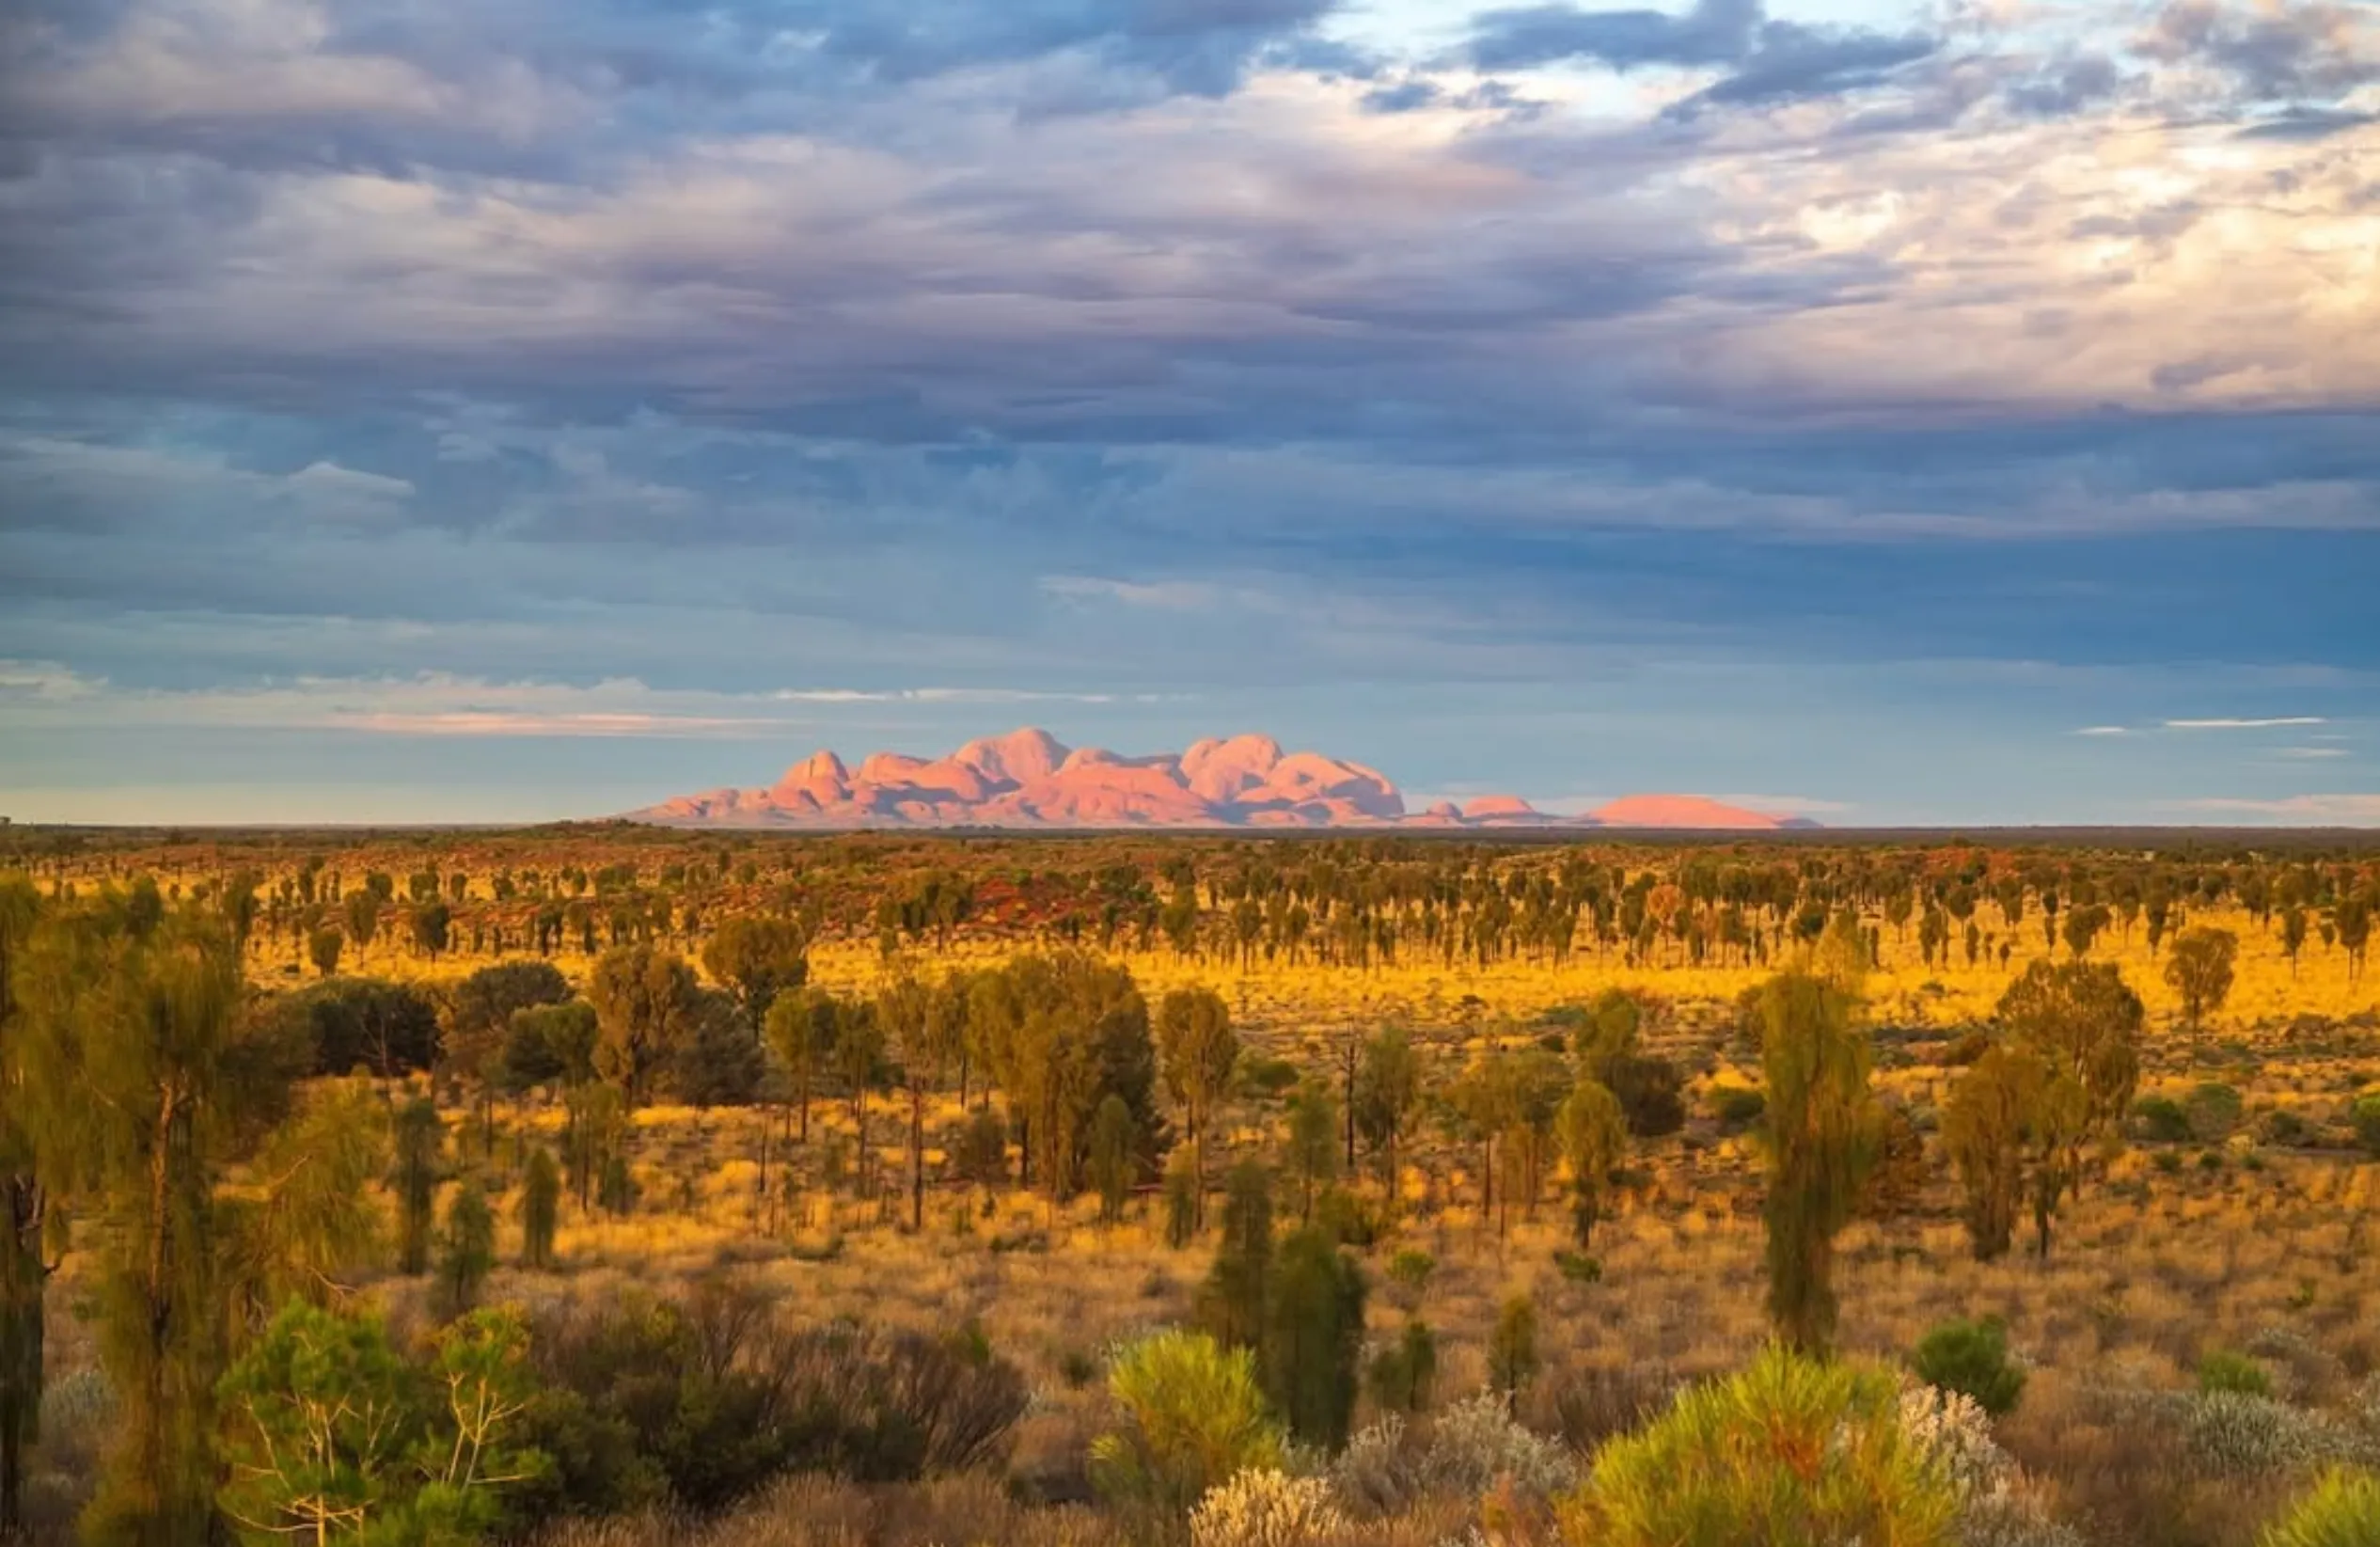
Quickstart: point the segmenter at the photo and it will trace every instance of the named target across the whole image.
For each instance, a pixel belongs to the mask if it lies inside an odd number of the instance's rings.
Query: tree
[[[593,1007],[583,1001],[573,1000],[561,1003],[536,1005],[513,1011],[507,1020],[501,1079],[508,1090],[517,1093],[538,1085],[551,1084],[576,1085],[595,1080],[594,1050],[601,1032]]]
[[[722,923],[704,942],[700,955],[704,970],[714,980],[734,995],[754,1038],[761,1036],[764,1018],[780,993],[803,987],[808,978],[808,932],[794,919],[737,915]]]
[[[1343,1255],[1326,1231],[1308,1225],[1285,1239],[1272,1270],[1260,1362],[1269,1397],[1297,1440],[1334,1452],[1345,1444],[1358,1390],[1359,1363],[1363,1340],[1365,1288],[1360,1270]]]
[[[291,1298],[331,1306],[347,1302],[382,1262],[386,1246],[384,1211],[372,1185],[386,1171],[390,1113],[376,1091],[364,1080],[317,1081],[301,1093],[299,1109],[268,1134],[247,1166],[248,1183],[238,1196],[218,1199],[218,1232],[225,1247],[229,1295],[245,1322],[260,1325]]]
[[[1273,1255],[1271,1177],[1260,1162],[1249,1159],[1237,1164],[1227,1177],[1218,1252],[1197,1301],[1199,1321],[1227,1349],[1254,1349],[1261,1343]]]
[[[1568,1167],[1574,1237],[1580,1250],[1589,1249],[1594,1227],[1601,1216],[1612,1176],[1625,1158],[1628,1135],[1624,1116],[1616,1097],[1590,1077],[1583,1076],[1576,1081],[1556,1120],[1561,1151]]]
[[[481,1081],[483,1128],[492,1134],[484,1105],[493,1087],[501,1082],[518,1090],[554,1078],[560,1068],[550,1068],[518,1084],[512,1084],[512,1046],[513,1020],[521,1013],[567,1003],[573,998],[568,983],[552,964],[541,960],[502,962],[473,971],[455,987],[445,1015],[444,1064]]]
[[[205,1539],[214,1507],[214,1387],[225,1359],[224,1237],[215,1198],[224,1169],[280,1115],[299,1057],[268,1018],[243,1017],[239,947],[224,923],[188,908],[172,910],[144,931],[102,908],[37,929],[17,982],[24,1015],[9,1033],[11,1061],[19,1057],[45,1176],[103,1223],[91,1279],[102,1362],[121,1406],[113,1450],[83,1527],[88,1539],[162,1547]]]
[[[1326,1087],[1309,1081],[1292,1097],[1287,1106],[1288,1128],[1287,1157],[1290,1171],[1299,1178],[1300,1223],[1311,1222],[1316,1191],[1334,1178],[1337,1167],[1337,1109]]]
[[[1995,1016],[2012,1044],[2037,1053],[2055,1075],[2062,1075],[2082,1092],[2080,1107],[2070,1125],[2062,1173],[2072,1183],[2080,1181],[2082,1146],[2091,1135],[2112,1132],[2131,1104],[2139,1073],[2138,1040],[2146,1018],[2142,1003],[2113,965],[2073,962],[2056,965],[2038,959],[2003,993]]]
[[[438,1297],[449,1317],[459,1317],[474,1308],[481,1287],[494,1265],[495,1221],[492,1211],[477,1183],[465,1180],[450,1201],[441,1244],[438,1272]]]
[[[2237,940],[2230,931],[2203,926],[2187,930],[2175,939],[2164,970],[2166,982],[2183,1001],[2184,1023],[2194,1030],[2200,1028],[2206,1016],[2221,1009],[2232,987]]]
[[[2338,942],[2347,957],[2351,981],[2359,974],[2371,937],[2372,923],[2372,905],[2358,894],[2341,898],[2334,909],[2334,922]]]
[[[1137,1169],[1137,1134],[1132,1113],[1122,1098],[1111,1094],[1103,1098],[1091,1127],[1089,1177],[1100,1196],[1102,1221],[1111,1224],[1119,1220],[1129,1197]]]
[[[1168,1089],[1184,1109],[1185,1126],[1192,1145],[1195,1225],[1204,1228],[1206,1141],[1215,1104],[1226,1087],[1240,1050],[1226,1003],[1210,989],[1170,990],[1160,1002],[1157,1020],[1157,1037],[1161,1066]]]
[[[1965,1197],[1963,1219],[1976,1259],[1989,1261],[2007,1253],[2021,1198],[2026,1191],[2025,1146],[2030,1116],[2049,1080],[2048,1068],[2037,1056],[1995,1044],[1961,1075],[1949,1093],[1942,1116],[1943,1140],[1961,1179]]]
[[[401,1508],[404,1460],[420,1421],[408,1399],[406,1372],[376,1318],[340,1316],[293,1299],[223,1379],[218,1395],[225,1412],[230,1474],[219,1495],[225,1515],[259,1539],[311,1538],[317,1541],[364,1539],[377,1522]]]
[[[622,1091],[631,1108],[643,1104],[656,1077],[693,1029],[698,1004],[695,973],[682,959],[647,943],[616,947],[598,959],[586,994],[595,1012],[599,1030],[593,1059],[597,1075]]]
[[[550,1459],[521,1441],[532,1390],[523,1325],[511,1314],[476,1313],[440,1333],[428,1368],[410,1368],[399,1358],[377,1318],[336,1314],[292,1301],[228,1373],[219,1388],[232,1468],[218,1496],[225,1514],[259,1542],[310,1537],[316,1540],[455,1543],[479,1540],[500,1523],[496,1492],[544,1473]]]
[[[1799,1350],[1820,1354],[1832,1342],[1836,1312],[1832,1278],[1834,1239],[1852,1214],[1876,1149],[1882,1115],[1869,1085],[1869,1049],[1855,1022],[1855,1002],[1833,983],[1803,972],[1789,971],[1767,982],[1759,997],[1763,1081],[1769,1094],[1767,1226],[1770,1311],[1783,1339]]]
[[[2307,939],[2309,929],[2309,919],[2304,908],[2292,906],[2283,909],[2280,916],[2282,948],[2290,963],[2292,977],[2295,976],[2298,959]]]
[[[922,1228],[924,1129],[923,1111],[927,1093],[939,1081],[944,1066],[957,1055],[956,1040],[964,1026],[938,1013],[936,990],[907,971],[902,971],[877,992],[875,1019],[887,1035],[909,1097],[912,1228]]]
[[[1540,1363],[1537,1343],[1537,1314],[1533,1299],[1525,1293],[1507,1298],[1502,1304],[1489,1345],[1489,1382],[1510,1407],[1521,1388],[1534,1379]]]
[[[628,1130],[628,1113],[624,1098],[617,1088],[595,1081],[570,1086],[565,1092],[564,1165],[582,1211],[592,1206],[596,1192],[610,1172]]]
[[[1358,1128],[1381,1159],[1383,1183],[1393,1208],[1399,1193],[1399,1149],[1401,1138],[1420,1094],[1420,1069],[1407,1033],[1400,1027],[1384,1028],[1365,1044],[1355,1085],[1355,1116]]]
[[[550,1151],[542,1144],[532,1152],[525,1167],[520,1212],[523,1231],[522,1267],[534,1271],[545,1271],[553,1266],[560,1182],[560,1171]]]
[[[21,1526],[24,1457],[37,1437],[44,1381],[44,1289],[54,1266],[44,1252],[50,1204],[35,1141],[39,1115],[34,1109],[35,1090],[17,1030],[20,1002],[16,982],[40,912],[39,895],[28,877],[0,874],[0,1540]]]
[[[434,1193],[441,1173],[445,1127],[434,1102],[428,1096],[418,1096],[397,1111],[389,1182],[397,1195],[400,1218],[400,1271],[416,1276],[427,1271],[433,1219]]]
[[[417,948],[433,961],[449,948],[452,915],[449,907],[442,901],[432,900],[416,906],[411,912],[412,932]]]
[[[342,906],[345,936],[355,942],[359,956],[368,951],[378,931],[381,899],[369,889],[361,889],[347,894]]]
[[[309,960],[321,977],[329,978],[337,972],[345,937],[337,928],[323,927],[312,931],[308,937],[307,945]]]
[[[826,989],[812,987],[779,996],[765,1015],[765,1037],[773,1052],[787,1070],[796,1094],[800,1141],[807,1144],[810,1103],[818,1073],[833,1058],[843,1017],[841,1001]]]

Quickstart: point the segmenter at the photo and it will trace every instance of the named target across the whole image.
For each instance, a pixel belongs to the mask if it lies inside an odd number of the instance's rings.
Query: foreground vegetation
[[[1557,847],[1397,841],[706,839],[585,829],[548,833],[116,841],[24,834],[0,894],[0,1514],[44,1540],[713,1541],[2311,1542],[2380,1540],[2380,1293],[2366,1257],[2380,1182],[2380,1020],[2362,966],[2380,874],[2370,852],[1780,845]]]

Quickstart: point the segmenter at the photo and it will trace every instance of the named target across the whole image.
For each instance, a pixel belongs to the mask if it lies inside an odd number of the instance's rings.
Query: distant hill
[[[1371,767],[1309,751],[1286,752],[1269,736],[1253,734],[1202,740],[1181,752],[1128,757],[1096,748],[1069,749],[1045,731],[1030,727],[973,741],[934,761],[890,752],[873,753],[852,768],[831,750],[815,751],[765,788],[720,788],[626,813],[631,820],[679,827],[830,829],[886,828],[1482,829],[1603,827],[1752,830],[1814,826],[1693,796],[1645,795],[1627,797],[1588,814],[1566,816],[1538,811],[1516,796],[1487,797],[1409,813],[1403,795],[1388,778]]]

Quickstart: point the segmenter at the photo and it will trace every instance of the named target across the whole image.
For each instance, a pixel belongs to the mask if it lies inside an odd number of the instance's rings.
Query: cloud
[[[1698,0],[1683,15],[1650,9],[1584,10],[1565,3],[1486,11],[1475,19],[1467,52],[1471,64],[1483,71],[1520,69],[1584,59],[1624,71],[1651,66],[1726,70],[1722,79],[1675,105],[1683,114],[1712,104],[1770,104],[1840,93],[1879,82],[1896,69],[1928,57],[1938,50],[1939,40],[1920,34],[1887,35],[1862,28],[1820,27],[1766,18],[1763,0]]]
[[[1085,576],[1048,576],[1040,580],[1041,589],[1050,595],[1072,601],[1107,601],[1128,607],[1182,612],[1206,611],[1216,607],[1222,598],[1216,589],[1201,582],[1188,581],[1138,582]]]
[[[52,663],[0,660],[0,724],[26,731],[101,725],[361,733],[379,735],[439,737],[762,738],[821,723],[814,716],[785,709],[893,704],[971,705],[1033,703],[1164,702],[1163,695],[1126,695],[1000,687],[785,688],[753,692],[658,688],[630,677],[581,684],[529,680],[493,680],[430,671],[408,677],[298,677],[288,681],[186,689],[130,688]]]
[[[276,713],[317,729],[339,703],[394,726],[655,725],[662,743],[802,713],[928,719],[933,691],[1046,693],[1121,715],[1150,693],[1263,708],[1266,694],[1313,690],[1326,715],[1372,683],[1384,726],[1419,684],[1516,685],[1566,702],[1652,660],[1831,671],[1848,663],[2041,660],[2092,678],[2009,720],[2007,744],[2105,764],[2057,734],[2127,702],[2199,789],[2220,776],[2151,717],[2265,693],[2349,719],[2380,657],[2364,591],[2380,496],[2380,290],[2369,283],[2376,155],[2362,20],[2333,6],[1946,8],[1920,24],[1821,25],[1744,1],[1503,8],[1421,39],[1321,0],[809,0],[679,10],[633,0],[393,8],[368,0],[39,0],[0,48],[0,652],[101,681],[84,723],[170,713],[139,696],[447,676],[482,694],[305,689]],[[2181,657],[2225,674],[2303,670],[2330,679],[2127,696],[2127,678]],[[489,685],[632,680],[681,698],[541,699]],[[1722,766],[1695,784],[1833,787],[1826,772]],[[1523,787],[1562,788],[1597,742],[1520,749],[1563,766]],[[1860,679],[1882,723],[1927,668]]]
[[[2078,729],[2073,734],[2078,736],[2098,737],[2120,737],[2133,734],[2127,727],[2117,725],[2094,725]]]
[[[2300,795],[2277,798],[2207,797],[2176,803],[2183,809],[2267,822],[2306,825],[2380,826],[2380,794],[2335,793]]]
[[[2343,758],[2351,755],[2345,749],[2334,747],[2308,747],[2300,746],[2276,749],[2273,755],[2290,760],[2323,760]]]
[[[2230,77],[2250,100],[2291,103],[2328,100],[2380,78],[2380,22],[2368,7],[2320,0],[2272,0],[2254,6],[2225,4],[2218,0],[2168,0],[2141,37],[2139,46],[2147,56],[2169,63],[2197,63]]]
[[[2166,719],[2163,723],[2166,729],[2185,731],[2226,730],[2247,730],[2320,725],[2329,723],[2325,717],[2291,716],[2264,718],[2227,718]]]

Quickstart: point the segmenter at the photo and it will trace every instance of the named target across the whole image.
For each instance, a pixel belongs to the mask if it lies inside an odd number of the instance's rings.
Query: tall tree
[[[427,1271],[434,1220],[434,1196],[443,1163],[444,1124],[434,1101],[427,1096],[416,1096],[396,1113],[389,1180],[398,1201],[400,1226],[399,1271],[415,1276]]]
[[[2164,970],[2165,980],[2182,1001],[2184,1023],[2193,1030],[2200,1029],[2207,1015],[2222,1008],[2232,986],[2238,939],[2228,930],[2203,926],[2187,930],[2175,939]]]
[[[1310,1079],[1292,1097],[1287,1105],[1288,1128],[1286,1152],[1289,1168],[1299,1180],[1300,1223],[1311,1223],[1316,1192],[1332,1181],[1337,1174],[1337,1107],[1326,1086]]]
[[[2020,1202],[2026,1191],[2025,1139],[2031,1113],[2040,1104],[2050,1076],[2046,1064],[2029,1052],[1995,1044],[1967,1068],[1953,1084],[1941,1115],[1944,1142],[1965,1194],[1963,1220],[1976,1258],[1989,1261],[2008,1252]]]
[[[1628,1134],[1624,1115],[1615,1096],[1592,1077],[1581,1076],[1563,1104],[1557,1119],[1558,1139],[1568,1168],[1574,1237],[1581,1251],[1587,1250],[1611,1188],[1611,1175],[1625,1158]]]
[[[780,994],[807,984],[809,932],[794,919],[746,915],[730,918],[718,925],[704,942],[700,955],[705,972],[733,995],[756,1039],[761,1035],[765,1016]]]
[[[560,1171],[550,1151],[542,1145],[532,1151],[525,1167],[520,1210],[523,1232],[522,1266],[534,1271],[552,1268],[560,1186]]]
[[[797,1108],[800,1142],[808,1142],[810,1106],[818,1075],[834,1057],[842,1018],[842,1002],[828,990],[813,987],[780,996],[771,1005],[765,1019],[765,1039],[792,1080]]]
[[[36,1149],[37,1093],[19,1046],[17,978],[41,908],[33,881],[20,875],[0,876],[0,1539],[21,1527],[24,1454],[37,1437],[43,1389],[44,1290],[53,1267],[45,1253],[50,1204]]]
[[[1766,1206],[1771,1315],[1783,1340],[1806,1352],[1823,1353],[1832,1344],[1837,1307],[1832,1281],[1834,1239],[1852,1216],[1877,1147],[1882,1114],[1870,1087],[1870,1054],[1867,1037],[1856,1024],[1855,1001],[1832,980],[1790,971],[1768,981],[1758,994],[1763,1077],[1767,1092],[1769,1195]]]
[[[93,1300],[100,1313],[102,1358],[122,1408],[105,1474],[83,1524],[86,1539],[140,1547],[174,1547],[207,1539],[213,1526],[214,1395],[229,1333],[216,1192],[225,1169],[283,1109],[296,1066],[291,1050],[244,1013],[239,947],[224,922],[181,909],[144,928],[103,909],[37,931],[23,977],[24,1074],[46,1130],[39,1147],[61,1192],[102,1223]]]
[[[1193,1150],[1194,1226],[1204,1228],[1206,1142],[1215,1106],[1227,1087],[1240,1048],[1222,997],[1208,988],[1170,990],[1160,1001],[1157,1019],[1158,1045],[1166,1085],[1184,1111],[1184,1122]]]
[[[1380,1158],[1383,1181],[1390,1207],[1395,1208],[1399,1193],[1400,1142],[1420,1094],[1420,1068],[1407,1032],[1398,1026],[1382,1029],[1366,1043],[1355,1085],[1355,1117],[1360,1129]]]
[[[885,1033],[909,1098],[909,1138],[912,1229],[922,1228],[923,1201],[924,1105],[930,1092],[939,1084],[944,1067],[957,1051],[951,1042],[964,1027],[938,1012],[937,990],[910,972],[903,970],[877,991],[875,1019]]]
[[[1364,1335],[1365,1286],[1360,1270],[1339,1250],[1327,1230],[1308,1224],[1284,1240],[1270,1274],[1259,1363],[1267,1394],[1295,1437],[1330,1454],[1345,1445],[1358,1389],[1358,1369]]]
[[[2138,1042],[2145,1019],[2144,1006],[2113,964],[2035,961],[2004,993],[1996,1008],[1996,1018],[2011,1042],[2039,1055],[2053,1073],[2069,1079],[2081,1091],[2081,1105],[2067,1131],[2065,1162],[2059,1173],[2072,1186],[2080,1183],[2083,1145],[2092,1136],[2112,1133],[2131,1105],[2139,1076]]]
[[[1119,1220],[1129,1198],[1138,1165],[1136,1127],[1131,1110],[1120,1097],[1111,1094],[1104,1097],[1095,1114],[1090,1130],[1089,1172],[1092,1184],[1099,1194],[1102,1223],[1112,1223]]]
[[[680,1044],[693,1033],[699,1009],[698,986],[693,971],[678,956],[649,944],[617,946],[599,958],[586,993],[596,1013],[599,1031],[594,1061],[598,1075],[621,1090],[632,1109],[649,1097],[655,1077],[667,1066]]]
[[[1271,1176],[1260,1162],[1250,1158],[1233,1168],[1226,1180],[1219,1245],[1209,1274],[1198,1294],[1198,1310],[1201,1325],[1227,1349],[1253,1349],[1261,1345],[1273,1256]]]

